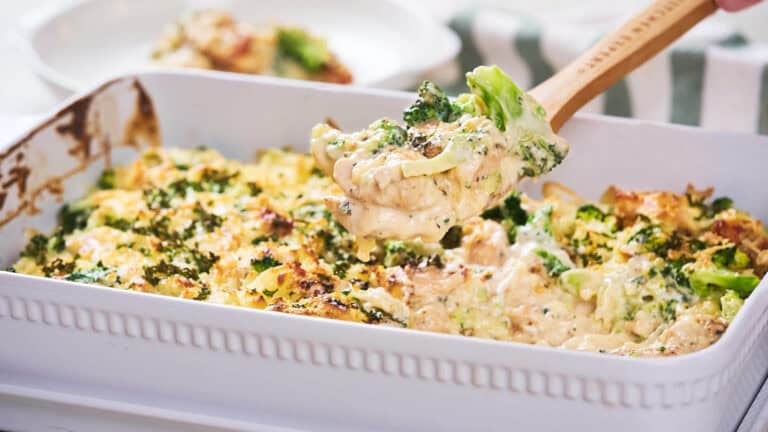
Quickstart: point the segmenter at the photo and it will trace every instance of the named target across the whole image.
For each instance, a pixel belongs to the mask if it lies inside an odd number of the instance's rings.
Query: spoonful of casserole
[[[568,144],[556,134],[562,124],[586,103],[667,46],[698,22],[718,9],[714,0],[657,0],[560,72],[528,93],[522,90],[498,66],[480,66],[465,75],[469,92],[451,100],[436,84],[426,81],[419,87],[417,99],[403,114],[404,126],[391,119],[381,119],[357,132],[346,133],[327,124],[319,124],[312,129],[311,150],[319,167],[333,178],[345,195],[327,198],[327,204],[336,219],[353,234],[363,237],[406,239],[420,238],[427,242],[438,241],[453,226],[482,213],[514,190],[521,179],[541,176],[556,167],[568,153]]]

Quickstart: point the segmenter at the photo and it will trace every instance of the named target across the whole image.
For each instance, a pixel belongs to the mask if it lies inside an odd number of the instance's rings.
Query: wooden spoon
[[[714,0],[656,0],[647,8],[636,15],[614,32],[610,34],[559,72],[529,92],[546,110],[548,119],[556,132],[580,108],[677,39],[701,20],[714,13],[719,8]]]

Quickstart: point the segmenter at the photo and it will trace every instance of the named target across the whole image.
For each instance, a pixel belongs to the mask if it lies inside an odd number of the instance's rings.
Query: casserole
[[[12,348],[0,351],[2,390],[5,395],[74,394],[119,411],[136,404],[152,415],[238,429],[268,425],[313,429],[370,428],[406,430],[507,429],[511,423],[522,429],[562,427],[564,418],[574,427],[673,430],[681,427],[703,430],[734,429],[765,374],[768,354],[765,315],[768,298],[762,281],[721,340],[706,350],[672,359],[617,358],[512,344],[357,325],[195,303],[89,286],[76,286],[3,272],[0,276],[0,333]],[[344,128],[359,128],[384,114],[395,118],[413,97],[408,94],[276,81],[268,78],[209,79],[192,72],[179,74],[153,73],[114,80],[71,104],[3,151],[1,164],[6,196],[0,219],[4,219],[2,266],[12,265],[25,241],[23,228],[51,231],[58,199],[70,201],[83,195],[104,168],[105,154],[118,164],[134,159],[137,146],[158,140],[189,148],[206,143],[232,158],[249,161],[259,146],[306,146],[310,125],[330,115]],[[628,188],[680,189],[687,182],[714,186],[756,217],[768,215],[767,194],[744,187],[764,182],[760,164],[768,155],[765,137],[707,133],[699,130],[593,117],[578,117],[562,131],[575,148],[567,163],[545,178],[564,182],[588,198],[595,198],[610,181]],[[24,425],[18,417],[5,415],[3,428]],[[14,217],[19,207],[36,210],[32,216]]]

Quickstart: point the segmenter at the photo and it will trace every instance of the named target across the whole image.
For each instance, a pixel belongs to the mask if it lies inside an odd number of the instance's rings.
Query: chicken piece
[[[509,257],[509,244],[508,235],[505,229],[498,223],[494,221],[477,218],[471,218],[464,227],[467,231],[462,240],[462,249],[465,253],[465,259],[468,264],[476,264],[486,266],[500,267]]]

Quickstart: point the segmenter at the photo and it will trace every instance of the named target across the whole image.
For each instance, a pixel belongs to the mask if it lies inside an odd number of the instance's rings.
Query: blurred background
[[[665,54],[656,58],[586,107],[586,111],[727,130],[768,133],[768,4],[764,3],[736,15],[720,12],[697,27]],[[646,0],[538,0],[534,2],[518,0],[420,0],[400,3],[453,30],[464,47],[456,58],[403,80],[372,80],[362,85],[413,90],[421,78],[433,79],[454,94],[463,90],[463,72],[479,64],[497,63],[524,87],[530,88],[563,66],[630,15],[651,2]],[[0,0],[0,57],[4,66],[0,69],[0,115],[34,115],[51,109],[71,92],[45,83],[19,48],[18,26],[21,21],[48,9],[59,8],[73,0]],[[189,3],[225,7],[233,2],[223,0],[194,0]],[[344,1],[313,1],[319,11]],[[345,42],[330,38],[331,46],[346,48]],[[398,30],[392,29],[392,40],[396,39]],[[78,32],[78,28],[64,28],[68,32]],[[77,48],[73,46],[71,55],[77,55]],[[171,0],[158,0],[157,6]],[[434,41],[437,46],[446,41]]]

